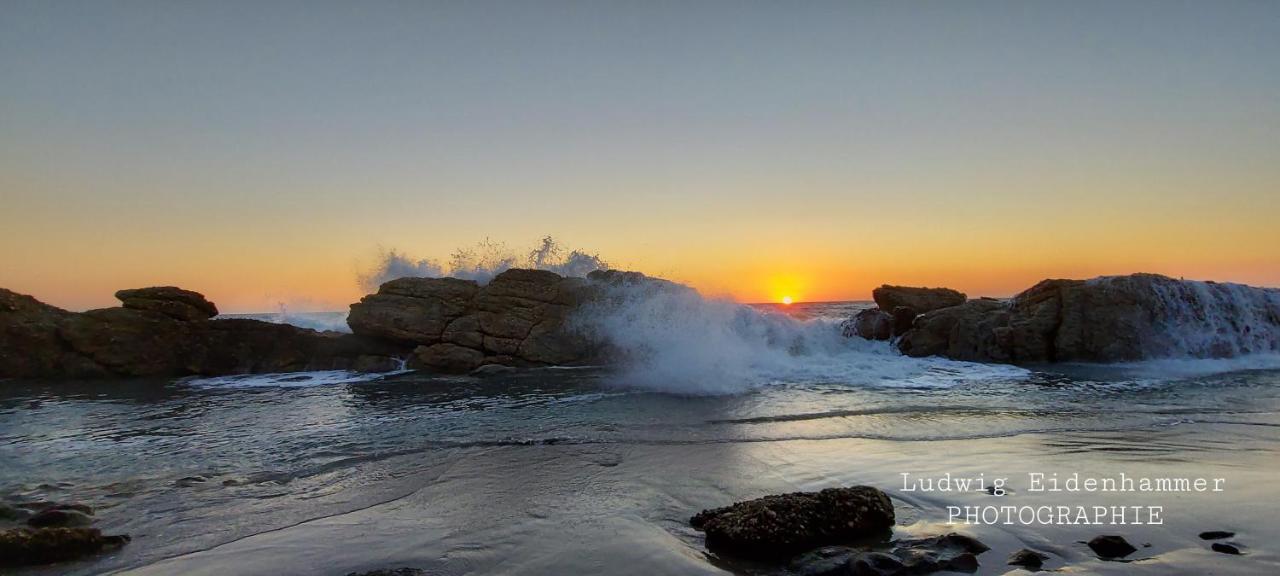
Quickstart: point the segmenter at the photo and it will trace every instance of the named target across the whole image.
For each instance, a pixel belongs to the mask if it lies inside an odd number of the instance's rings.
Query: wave
[[[374,268],[358,275],[359,286],[371,292],[387,281],[407,277],[450,277],[474,281],[485,285],[503,271],[518,267],[552,271],[563,276],[582,277],[595,270],[608,269],[608,263],[595,254],[575,249],[567,249],[551,236],[545,236],[522,256],[502,243],[486,239],[472,246],[456,249],[446,265],[432,259],[416,259],[394,249],[384,250]]]
[[[592,340],[608,343],[609,353],[617,362],[616,385],[677,394],[698,395],[734,394],[769,385],[816,383],[904,387],[947,387],[974,380],[1019,379],[1030,373],[1019,367],[970,363],[934,358],[917,359],[901,355],[887,343],[842,337],[838,324],[830,319],[797,320],[781,313],[765,311],[725,299],[707,298],[684,286],[649,283],[627,283],[604,287],[605,295],[582,307],[571,322]]]
[[[216,389],[269,388],[301,388],[341,384],[346,384],[375,381],[388,377],[411,372],[402,368],[393,372],[371,373],[342,370],[236,375],[213,377],[200,377],[181,379],[180,383],[197,388]]]
[[[1229,283],[1175,279],[1151,274],[1137,274],[1126,276],[1105,276],[1088,280],[1086,284],[1105,306],[1110,305],[1120,313],[1132,313],[1122,325],[1138,332],[1145,357],[1177,359],[1192,358],[1216,359],[1257,355],[1280,355],[1280,290]]]

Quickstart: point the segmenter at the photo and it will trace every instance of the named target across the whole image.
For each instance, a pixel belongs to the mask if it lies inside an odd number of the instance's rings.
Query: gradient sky
[[[9,1],[0,4],[0,285],[73,309],[112,305],[118,288],[170,283],[204,292],[225,311],[265,310],[284,300],[298,307],[339,309],[362,293],[355,279],[383,247],[438,259],[485,238],[523,249],[545,234],[599,254],[614,265],[685,281],[705,291],[746,300],[866,298],[880,282],[950,286],[975,295],[1010,295],[1042,278],[1150,271],[1189,277],[1280,286],[1280,3],[1276,2],[213,2]]]

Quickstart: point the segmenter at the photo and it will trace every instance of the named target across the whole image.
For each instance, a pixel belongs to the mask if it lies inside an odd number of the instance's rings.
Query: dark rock
[[[842,334],[846,337],[858,336],[870,340],[887,340],[891,338],[893,331],[893,318],[889,313],[876,309],[869,309],[860,311],[842,324]]]
[[[1088,546],[1101,557],[1109,559],[1114,558],[1122,558],[1136,551],[1136,548],[1126,541],[1123,537],[1114,535],[1103,535],[1094,538],[1088,542]]]
[[[845,576],[849,571],[849,565],[853,558],[861,553],[856,549],[843,546],[827,546],[800,555],[792,559],[789,563],[790,572],[798,576]]]
[[[90,526],[93,522],[93,518],[84,512],[72,509],[58,509],[54,508],[42,511],[34,515],[27,520],[27,524],[35,528],[58,527],[79,527]]]
[[[960,305],[934,311],[916,317],[911,328],[898,342],[899,350],[907,355],[916,357],[939,355],[959,360],[996,361],[1006,361],[1010,359],[997,336],[996,327],[1007,325],[1007,306],[1001,302],[980,299],[966,302]]]
[[[894,576],[906,573],[907,568],[899,558],[890,554],[879,552],[868,552],[859,556],[852,561],[849,566],[852,576]]]
[[[412,347],[382,342],[356,335],[314,331],[287,325],[244,319],[181,320],[155,310],[136,308],[110,308],[78,313],[68,312],[11,292],[0,290],[0,377],[160,377],[340,369],[350,369],[361,356],[388,358],[407,356]],[[194,293],[177,290],[168,301],[152,292],[141,292],[153,298],[136,297],[137,291],[122,291],[126,300],[167,301],[197,307],[195,297],[180,296]]]
[[[75,528],[41,528],[37,529],[19,528],[0,531],[0,566],[12,567],[45,564],[72,560],[100,552],[106,548],[122,545],[130,541],[127,535],[103,536],[98,529],[77,527]]]
[[[901,336],[911,329],[915,318],[919,315],[916,310],[908,306],[897,306],[892,311],[892,336],[897,337]]]
[[[485,363],[485,352],[448,343],[442,343],[429,346],[422,346],[415,350],[411,366],[422,366],[450,373],[463,373],[471,371]]]
[[[35,502],[28,502],[17,505],[20,507],[36,512],[41,512],[51,510],[68,510],[77,511],[89,515],[94,515],[94,510],[91,506],[80,503],[69,503],[46,501],[39,501]]]
[[[704,510],[691,518],[691,524],[706,533],[706,545],[710,551],[747,558],[781,560],[820,546],[850,542],[854,540],[885,536],[894,523],[894,511],[890,498],[882,491],[866,485],[844,488],[829,488],[819,492],[776,495],[740,502],[723,508]]]
[[[923,314],[936,310],[962,304],[967,300],[965,294],[946,288],[927,288],[883,285],[873,290],[873,298],[880,309],[886,312],[892,312],[899,307],[909,307],[919,314]]]
[[[1237,546],[1230,543],[1224,543],[1216,542],[1211,545],[1211,549],[1217,552],[1232,555],[1240,555],[1241,551]]]
[[[849,565],[849,573],[880,576],[899,576],[928,574],[941,571],[973,573],[979,566],[977,555],[989,550],[988,546],[975,539],[955,532],[939,536],[895,541],[890,552],[870,552],[857,556]]]
[[[1029,363],[1077,361],[1086,362],[1113,362],[1172,356],[1214,358],[1280,351],[1280,290],[1210,282],[1183,281],[1152,274],[1136,274],[1086,280],[1044,280],[1005,303],[992,300],[979,300],[921,315],[899,342],[900,349],[911,356],[941,355],[964,360]]]
[[[393,341],[428,345],[441,342],[446,326],[466,314],[474,298],[480,289],[476,282],[451,278],[400,278],[382,284],[377,293],[366,296],[358,303],[351,305],[347,321],[353,333]]]
[[[1045,560],[1049,559],[1048,555],[1032,550],[1024,548],[1015,552],[1009,556],[1007,563],[1009,565],[1022,566],[1033,570],[1037,570],[1042,567]]]
[[[17,521],[24,521],[33,514],[30,510],[20,507],[10,505],[6,503],[0,503],[0,520]]]
[[[1203,540],[1216,540],[1230,538],[1235,536],[1235,533],[1230,531],[1206,531],[1199,534],[1199,538]]]
[[[199,293],[171,286],[119,290],[114,294],[122,303],[124,308],[155,312],[182,321],[191,321],[206,320],[219,314],[216,306]]]

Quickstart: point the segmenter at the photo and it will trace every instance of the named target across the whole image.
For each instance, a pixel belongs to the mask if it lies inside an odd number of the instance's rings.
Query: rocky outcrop
[[[607,307],[612,300],[653,290],[691,290],[686,287],[633,272],[594,271],[585,278],[562,277],[549,271],[514,269],[503,272],[486,285],[453,278],[402,278],[384,283],[377,292],[352,305],[348,321],[353,333],[324,332],[249,319],[217,318],[217,307],[198,293],[170,286],[125,290],[116,293],[124,306],[75,313],[50,306],[27,296],[0,289],[0,377],[124,377],[210,375],[340,369],[388,371],[407,361],[409,366],[447,372],[467,372],[486,365],[514,367],[577,364],[599,361],[609,348],[605,339],[572,325],[569,317],[586,303]]]
[[[76,528],[16,528],[0,531],[0,566],[13,567],[46,564],[73,560],[101,552],[106,549],[121,546],[129,542],[130,538],[124,535],[105,536],[97,528],[74,527]]]
[[[215,319],[216,307],[197,293],[170,287],[122,290],[117,294],[126,306],[73,313],[40,302],[31,297],[0,289],[0,377],[74,377],[79,378],[211,375],[332,369],[380,368],[394,363],[393,358],[407,356],[411,348],[355,335],[316,331],[280,324],[244,319]]]
[[[135,289],[121,290],[114,295],[121,301],[124,308],[139,310],[155,311],[178,320],[186,321],[205,320],[218,315],[217,307],[201,294],[171,286]]]
[[[449,278],[404,278],[384,283],[379,291],[352,305],[348,321],[355,334],[385,341],[415,346],[410,366],[446,372],[467,372],[487,365],[516,366],[573,365],[598,361],[605,356],[607,342],[572,325],[571,315],[587,304],[606,305],[615,288],[672,290],[688,288],[633,272],[595,270],[587,278],[565,277],[545,270],[511,269],[501,273],[483,287],[472,281]]]
[[[869,309],[860,311],[851,318],[842,323],[842,334],[846,337],[856,336],[871,340],[888,340],[893,336],[894,318],[891,314],[879,309]]]
[[[1280,353],[1280,290],[1223,283],[1178,280],[1151,273],[1081,280],[1045,280],[1007,301],[982,299],[932,311],[915,319],[910,330],[897,342],[901,352],[913,356],[939,355],[961,360],[1025,363],[1076,361],[1091,362],[1112,362],[1164,357],[1223,358],[1255,353]]]
[[[93,509],[85,504],[48,502],[27,502],[14,505],[0,502],[1,520],[25,520],[26,526],[0,530],[0,567],[13,567],[46,564],[73,560],[126,544],[131,540],[127,535],[104,536],[98,529],[88,527],[94,522]]]
[[[844,488],[829,488],[819,492],[776,495],[736,503],[726,507],[701,511],[691,519],[691,524],[706,534],[706,546],[710,551],[746,558],[769,560],[784,560],[798,554],[826,545],[846,543],[854,540],[887,536],[895,521],[894,509],[890,499],[883,491],[869,486],[855,486]]]
[[[943,308],[960,305],[966,301],[966,295],[957,291],[946,288],[930,288],[883,285],[873,290],[873,298],[879,308],[892,314],[896,308],[901,307],[909,308],[918,314],[922,314]]]
[[[883,285],[873,290],[873,298],[879,308],[861,311],[842,325],[842,331],[845,337],[857,336],[872,340],[887,340],[901,336],[910,329],[914,320],[918,315],[936,310],[961,305],[967,300],[965,294],[945,288],[903,287],[904,286]]]

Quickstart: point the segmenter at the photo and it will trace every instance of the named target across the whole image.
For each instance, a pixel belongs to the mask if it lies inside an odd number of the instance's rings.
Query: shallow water
[[[602,368],[544,369],[483,376],[437,377],[408,373],[376,378],[340,373],[170,381],[0,383],[0,496],[13,501],[45,498],[94,504],[104,532],[133,534],[135,541],[118,552],[85,562],[27,571],[23,574],[337,574],[384,567],[413,566],[441,574],[700,573],[780,572],[773,567],[737,563],[707,555],[686,519],[700,509],[771,493],[866,482],[889,491],[898,505],[900,535],[966,530],[994,548],[980,557],[983,575],[1005,573],[1004,556],[1027,545],[1055,554],[1049,565],[1087,573],[1272,573],[1279,570],[1276,473],[1280,470],[1280,372],[1261,359],[1239,364],[1157,363],[1122,366],[1065,366],[1028,370],[907,359],[860,349],[846,356],[812,358],[831,369],[802,371],[721,396],[676,395],[623,386],[616,372]],[[1161,526],[945,526],[948,505],[984,504],[1163,505],[1165,520]],[[1027,474],[1223,477],[1227,490],[1208,494],[1038,494],[1027,491]],[[901,474],[1007,477],[1013,492],[1005,501],[981,492],[904,492]],[[1078,541],[1113,532],[1147,544],[1126,563],[1099,561]],[[1236,558],[1211,552],[1198,531],[1233,529],[1247,554]]]

